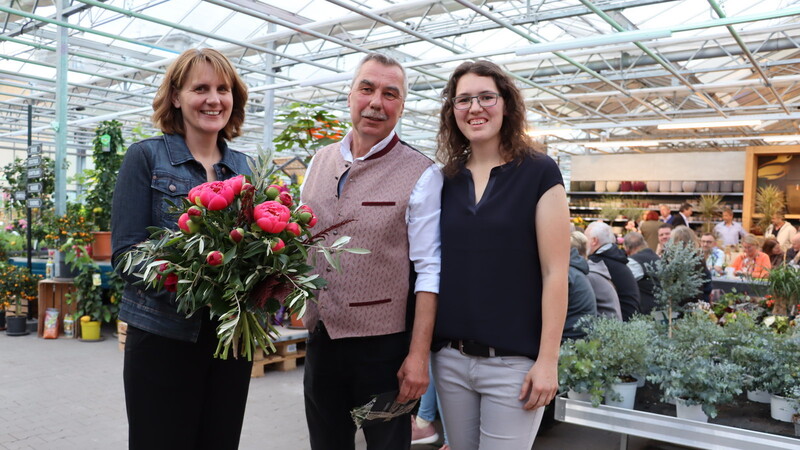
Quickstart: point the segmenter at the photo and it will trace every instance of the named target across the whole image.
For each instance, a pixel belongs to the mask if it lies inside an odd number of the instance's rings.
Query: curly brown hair
[[[470,143],[457,126],[452,99],[455,97],[458,82],[463,75],[471,73],[481,77],[492,77],[505,104],[504,118],[500,132],[501,144],[501,153],[507,161],[520,159],[537,151],[531,139],[526,132],[526,110],[521,93],[512,80],[498,65],[485,60],[472,62],[464,62],[455,69],[442,92],[442,104],[439,131],[437,137],[437,157],[444,164],[443,173],[450,178],[466,163],[470,152]]]
[[[227,57],[218,51],[210,48],[186,50],[170,65],[153,101],[153,111],[152,120],[155,126],[161,129],[165,134],[175,134],[185,137],[185,131],[182,113],[180,109],[173,106],[172,99],[174,94],[180,91],[192,68],[203,63],[210,63],[217,74],[228,80],[232,90],[233,104],[230,119],[226,125],[220,132],[220,136],[228,141],[240,135],[245,116],[245,107],[248,96],[247,86],[242,80]]]

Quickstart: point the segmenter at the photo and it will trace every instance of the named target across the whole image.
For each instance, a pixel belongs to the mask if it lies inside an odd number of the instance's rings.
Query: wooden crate
[[[18,315],[23,316],[28,316],[29,304],[28,299],[24,299],[20,301],[19,315],[17,313],[17,309],[16,302],[9,305],[6,311],[6,317],[14,317]],[[44,316],[42,314],[42,321]]]
[[[126,338],[127,332],[127,323],[117,319],[118,346],[120,351],[124,351],[125,347]]]
[[[37,332],[39,337],[43,337],[45,312],[47,308],[55,308],[59,310],[58,325],[58,332],[59,336],[63,334],[63,319],[66,314],[74,314],[77,309],[75,303],[67,304],[65,295],[75,291],[74,283],[70,280],[59,280],[47,279],[39,281],[38,286],[38,325]],[[75,318],[75,336],[79,336],[80,329],[79,322],[79,318]]]
[[[274,344],[276,348],[276,353],[267,355],[260,348],[256,350],[253,360],[253,366],[251,372],[251,377],[260,377],[264,376],[266,366],[281,371],[294,370],[297,366],[297,359],[305,357],[306,352],[305,349],[305,338],[277,342]]]

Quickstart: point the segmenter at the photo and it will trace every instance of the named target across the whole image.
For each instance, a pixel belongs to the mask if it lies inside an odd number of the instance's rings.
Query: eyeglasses
[[[499,94],[490,92],[488,93],[484,93],[474,96],[465,95],[454,97],[453,99],[454,108],[458,110],[465,110],[471,107],[473,99],[477,99],[479,106],[486,108],[496,105]]]

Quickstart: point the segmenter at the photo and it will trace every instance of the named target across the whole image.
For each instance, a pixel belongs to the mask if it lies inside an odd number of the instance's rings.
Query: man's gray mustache
[[[366,112],[366,111],[361,113],[361,117],[376,120],[388,120],[388,116],[384,114],[377,112]]]

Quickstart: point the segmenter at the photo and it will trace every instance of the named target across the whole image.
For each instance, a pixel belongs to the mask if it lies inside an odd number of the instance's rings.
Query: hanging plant
[[[121,128],[122,124],[115,120],[101,122],[96,131],[96,135],[93,141],[93,153],[94,169],[86,172],[86,179],[89,186],[86,198],[87,209],[91,214],[96,230],[103,231],[110,230],[112,198],[111,194],[115,187],[118,173],[120,169],[125,149]]]
[[[312,104],[295,102],[290,104],[288,112],[278,114],[276,122],[284,126],[283,131],[273,139],[276,152],[296,150],[300,149],[307,154],[309,158],[320,148],[326,145],[340,141],[347,132],[348,125],[340,121],[330,112],[322,108],[320,104]]]

